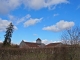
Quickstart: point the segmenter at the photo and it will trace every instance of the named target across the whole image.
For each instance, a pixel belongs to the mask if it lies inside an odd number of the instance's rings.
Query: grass
[[[34,48],[26,49],[12,48],[0,48],[0,60],[71,60],[72,57],[72,60],[79,60],[80,58],[80,47],[77,47],[74,51],[73,48],[62,47],[58,47],[56,48],[38,48],[32,49]],[[72,48],[73,51],[71,51]],[[76,55],[73,55],[74,54]]]

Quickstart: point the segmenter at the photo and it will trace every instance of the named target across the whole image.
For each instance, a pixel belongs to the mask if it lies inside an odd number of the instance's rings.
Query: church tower
[[[41,39],[39,37],[36,41],[36,43],[41,44]]]

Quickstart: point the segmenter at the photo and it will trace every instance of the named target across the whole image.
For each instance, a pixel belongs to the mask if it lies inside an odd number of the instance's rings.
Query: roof
[[[40,44],[28,42],[23,42],[27,44],[25,45],[28,45],[30,47],[40,47],[38,45]]]
[[[41,39],[39,38],[35,41],[39,41],[37,40],[41,41]]]
[[[51,43],[45,46],[48,47],[54,46],[54,47],[61,44],[62,43]]]

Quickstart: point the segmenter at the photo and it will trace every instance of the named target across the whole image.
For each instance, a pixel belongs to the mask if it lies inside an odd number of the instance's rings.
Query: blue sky
[[[80,13],[80,0],[75,0],[77,1],[73,0],[0,0],[0,41],[3,41],[4,40],[5,30],[6,32],[5,28],[10,24],[8,23],[12,22],[14,26],[14,30],[15,29],[13,34],[12,37],[12,43],[16,43],[18,44],[23,40],[30,42],[34,42],[37,38],[41,38],[42,42],[48,44],[46,43],[56,42],[61,40],[61,36],[62,32],[63,31],[68,28],[70,28],[74,26],[79,26],[80,24],[79,25]]]

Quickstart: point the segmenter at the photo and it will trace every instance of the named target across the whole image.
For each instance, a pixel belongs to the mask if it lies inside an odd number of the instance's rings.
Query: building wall
[[[22,41],[19,46],[21,48],[28,48],[30,47],[26,45],[24,41]]]
[[[41,44],[41,41],[39,40],[37,40],[36,43]]]
[[[39,47],[44,48],[45,46],[45,44],[41,43],[42,44],[38,45]]]

